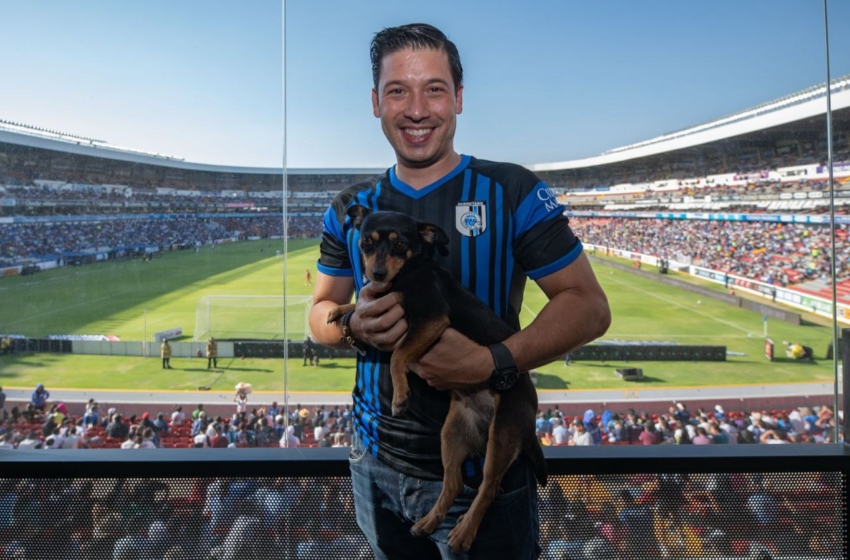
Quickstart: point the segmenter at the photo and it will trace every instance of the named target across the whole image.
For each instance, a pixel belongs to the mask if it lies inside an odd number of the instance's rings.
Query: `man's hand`
[[[371,282],[363,287],[360,291],[355,311],[350,320],[350,326],[356,338],[382,351],[392,351],[402,340],[408,329],[408,325],[404,317],[404,313],[396,293],[388,293],[382,296],[390,289],[390,284],[386,283]]]
[[[489,349],[474,342],[456,330],[448,328],[430,350],[416,363],[410,365],[409,369],[418,375],[431,386],[439,390],[461,389],[488,381],[494,369],[494,363]]]

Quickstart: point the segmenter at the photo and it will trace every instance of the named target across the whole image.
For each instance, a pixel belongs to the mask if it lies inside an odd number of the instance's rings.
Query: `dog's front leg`
[[[393,353],[391,360],[391,374],[393,385],[393,391],[392,412],[393,416],[399,416],[406,411],[409,394],[409,388],[407,378],[408,365],[417,361],[443,333],[449,325],[448,317],[440,316],[428,321],[411,326],[402,343]]]
[[[350,311],[354,311],[355,307],[355,303],[350,303],[352,304],[341,305],[333,308],[328,314],[327,322],[328,324],[337,322],[341,320],[344,315]]]

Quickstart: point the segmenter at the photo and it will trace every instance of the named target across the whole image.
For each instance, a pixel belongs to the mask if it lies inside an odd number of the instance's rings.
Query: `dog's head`
[[[386,211],[373,212],[360,205],[353,205],[347,211],[354,227],[360,229],[360,240],[359,245],[364,264],[364,271],[370,281],[389,282],[395,278],[407,262],[421,255],[432,256],[435,250],[444,256],[448,254],[447,246],[448,238],[442,229],[432,224],[418,221],[405,214]]]

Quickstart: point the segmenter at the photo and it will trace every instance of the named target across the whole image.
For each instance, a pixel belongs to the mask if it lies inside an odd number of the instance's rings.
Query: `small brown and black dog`
[[[407,374],[409,364],[417,362],[450,326],[480,345],[490,345],[504,340],[515,332],[488,307],[431,258],[435,251],[446,256],[448,239],[445,233],[435,225],[419,222],[404,214],[384,211],[371,213],[362,206],[354,205],[348,211],[354,226],[360,229],[360,246],[365,274],[370,281],[391,282],[391,291],[398,293],[409,326],[406,335],[391,357],[391,373],[393,385],[392,414],[397,417],[405,412],[409,393]],[[449,411],[441,432],[441,451],[444,476],[442,492],[432,510],[411,529],[416,536],[428,536],[437,529],[463,487],[462,464],[468,457],[485,455],[482,481],[471,507],[459,520],[449,535],[448,543],[454,552],[469,551],[485,513],[498,492],[505,473],[522,452],[529,458],[538,482],[545,486],[547,476],[543,454],[535,433],[537,396],[530,377],[523,373],[513,388],[503,393],[492,391],[487,383],[466,389],[452,391]],[[329,313],[328,323],[338,322],[355,304],[337,307]]]

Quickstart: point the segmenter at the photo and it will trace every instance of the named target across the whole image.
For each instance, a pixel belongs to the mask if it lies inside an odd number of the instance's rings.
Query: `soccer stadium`
[[[0,449],[43,449],[218,448],[316,448],[349,446],[354,353],[318,347],[310,342],[307,322],[324,211],[340,189],[380,173],[381,169],[271,169],[202,164],[111,145],[107,141],[0,120],[0,374],[3,414]],[[829,83],[832,107],[832,186],[827,156],[823,84],[726,116],[586,159],[530,165],[562,203],[610,301],[614,320],[606,336],[532,372],[541,402],[535,431],[545,447],[715,444],[835,443],[844,415],[837,397],[833,312],[842,327],[850,323],[850,75]],[[640,501],[626,491],[640,476],[601,475],[584,486],[566,479],[541,491],[541,509],[567,516],[568,523],[543,522],[541,540],[548,558],[579,558],[574,547],[608,558],[607,541],[590,538],[625,509],[636,518],[656,512],[656,525],[635,523],[631,530],[646,558],[754,558],[759,551],[785,558],[832,558],[847,546],[840,516],[848,482],[840,475],[707,474],[645,476]],[[344,498],[344,478],[299,488],[281,477],[240,485],[197,478],[192,485],[141,479],[98,488],[109,500],[83,504],[92,481],[46,493],[34,482],[2,483],[0,497],[56,509],[53,541],[78,543],[82,558],[129,557],[139,538],[159,558],[178,540],[189,558],[230,558],[276,547],[280,558],[369,557]],[[17,536],[20,523],[42,524],[47,518],[17,507],[0,526],[0,546],[7,557],[37,557],[38,545]],[[531,323],[547,298],[529,282],[520,321]],[[222,518],[214,504],[243,502],[247,495],[263,496],[257,507]],[[71,521],[76,505],[93,508],[94,525]],[[204,516],[209,525],[191,530],[167,520]],[[133,523],[117,526],[122,501],[137,509]],[[306,507],[320,507],[320,516],[298,514]],[[281,514],[277,504],[299,502]],[[805,538],[809,525],[825,528]],[[166,367],[163,342],[170,344]]]

